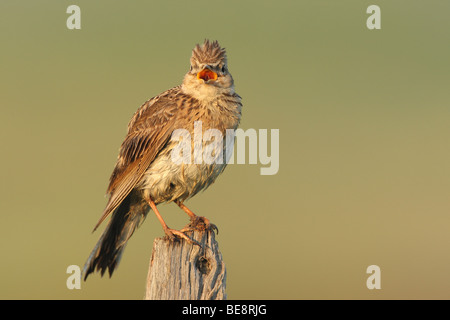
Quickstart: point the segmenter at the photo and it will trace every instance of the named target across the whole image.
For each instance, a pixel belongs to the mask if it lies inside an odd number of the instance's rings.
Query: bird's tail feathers
[[[92,251],[83,269],[84,280],[86,280],[89,274],[95,271],[99,271],[102,275],[108,270],[110,278],[119,263],[127,242],[135,230],[144,220],[147,214],[149,206],[136,199],[132,191],[114,211],[108,225]]]

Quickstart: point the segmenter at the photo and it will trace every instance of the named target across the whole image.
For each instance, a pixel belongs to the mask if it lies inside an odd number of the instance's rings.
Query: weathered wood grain
[[[146,291],[144,299],[149,300],[222,300],[226,299],[226,270],[213,230],[196,230],[185,234],[200,243],[201,247],[183,240],[170,240],[166,238],[158,238],[154,240],[153,249],[150,261],[146,287]]]

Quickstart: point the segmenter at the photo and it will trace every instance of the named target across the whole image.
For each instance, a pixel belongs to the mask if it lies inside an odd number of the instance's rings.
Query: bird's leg
[[[193,244],[200,245],[197,241],[191,239],[184,234],[183,231],[180,231],[169,228],[163,219],[156,206],[156,205],[153,200],[149,197],[145,199],[148,203],[154,212],[156,216],[161,224],[165,233],[170,239],[174,239],[174,236],[177,236]]]
[[[218,229],[216,225],[212,224],[207,218],[202,216],[198,216],[194,213],[180,201],[178,200],[173,201],[184,211],[188,214],[191,220],[191,224],[189,228],[184,228],[181,230],[191,230],[199,227],[199,223],[202,222],[204,225],[206,229],[211,229],[216,230],[217,234],[218,233]]]

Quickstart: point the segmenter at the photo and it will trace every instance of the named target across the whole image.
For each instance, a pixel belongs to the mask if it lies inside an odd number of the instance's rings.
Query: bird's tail
[[[122,254],[128,240],[132,235],[134,231],[144,220],[150,207],[140,199],[134,195],[133,190],[114,211],[110,221],[104,232],[98,241],[83,268],[84,280],[86,280],[89,274],[95,271],[99,271],[102,276],[108,268],[110,278],[118,265]]]

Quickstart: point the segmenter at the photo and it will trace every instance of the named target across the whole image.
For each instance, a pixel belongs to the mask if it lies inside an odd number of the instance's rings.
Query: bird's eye
[[[190,72],[192,72],[193,68],[191,64],[190,68]]]
[[[225,73],[226,71],[226,69],[224,65],[221,70],[222,73]]]

